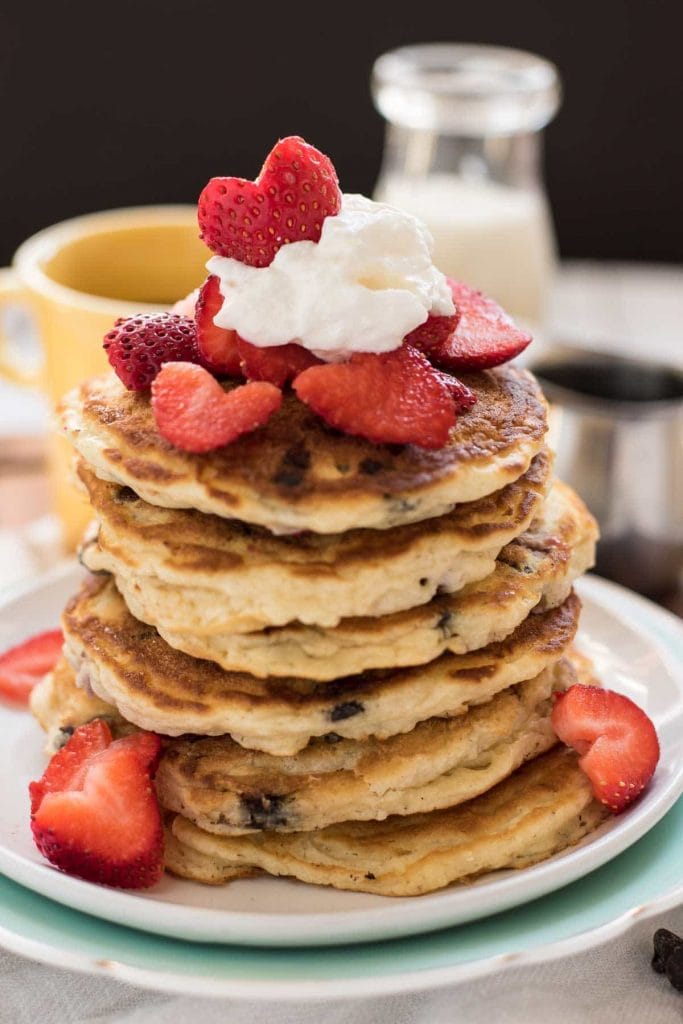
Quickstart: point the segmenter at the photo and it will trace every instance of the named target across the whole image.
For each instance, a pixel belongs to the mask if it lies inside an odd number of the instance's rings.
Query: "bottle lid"
[[[549,61],[525,51],[484,45],[439,43],[402,47],[380,56],[374,64],[371,83],[373,98],[378,109],[388,121],[408,128],[471,136],[516,134],[539,130],[551,120],[560,105],[561,88],[558,70]]]

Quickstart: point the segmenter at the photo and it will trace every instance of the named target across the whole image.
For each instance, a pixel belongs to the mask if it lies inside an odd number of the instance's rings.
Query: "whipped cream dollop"
[[[398,348],[406,334],[427,320],[428,315],[452,315],[455,309],[446,277],[432,264],[432,238],[427,228],[415,216],[357,194],[344,194],[340,214],[325,218],[319,242],[304,241],[291,243],[279,249],[269,267],[255,268],[228,257],[214,256],[207,264],[208,271],[219,278],[223,304],[214,321],[217,326],[233,330],[257,347],[268,347],[295,342],[325,361],[340,361],[357,352],[383,353]]]

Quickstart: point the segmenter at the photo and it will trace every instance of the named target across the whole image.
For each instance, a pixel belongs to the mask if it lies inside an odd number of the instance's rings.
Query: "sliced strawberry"
[[[51,671],[60,655],[64,641],[62,631],[58,629],[41,633],[4,652],[0,657],[0,697],[25,705],[33,688],[47,673]]]
[[[298,136],[292,136],[279,141],[270,152],[255,182],[233,177],[211,178],[199,197],[198,216],[201,239],[216,253],[255,267],[269,266],[279,248],[290,242],[305,240],[318,242],[325,217],[337,214],[341,206],[341,195],[335,170],[329,159]]]
[[[532,340],[529,334],[517,328],[511,319],[498,304],[481,293],[459,282],[449,281],[459,317],[454,330],[426,345],[422,343],[420,347],[427,351],[430,359],[437,364],[453,370],[481,370],[495,366],[510,360],[522,352]]]
[[[448,372],[436,369],[435,371],[447,388],[455,404],[455,412],[465,411],[473,407],[477,400],[476,395],[461,381]]]
[[[239,354],[237,350],[237,335],[234,331],[221,328],[215,325],[214,318],[222,306],[223,298],[220,292],[219,279],[215,276],[209,276],[200,290],[195,309],[195,321],[197,333],[197,344],[202,365],[214,373],[238,377],[242,376]]]
[[[310,366],[319,365],[322,361],[301,346],[292,343],[264,348],[255,346],[238,336],[237,347],[241,362],[242,372],[249,380],[260,381],[268,381],[281,388]]]
[[[54,756],[41,780],[30,784],[32,811],[31,825],[37,848],[54,865],[67,873],[99,883],[124,888],[144,888],[157,883],[163,871],[163,833],[161,817],[152,781],[161,752],[161,741],[155,734],[142,732],[114,741],[106,723],[95,721],[78,728],[65,746]]]
[[[113,329],[105,336],[103,345],[111,365],[128,390],[147,390],[163,363],[179,360],[193,362],[199,361],[195,325],[190,318],[170,313],[146,314],[117,320]]]
[[[455,315],[437,316],[429,315],[426,321],[413,330],[406,336],[405,341],[428,354],[430,350],[445,345],[455,330],[460,318],[460,311],[456,308]]]
[[[96,719],[77,728],[66,744],[55,753],[39,781],[30,783],[29,788],[32,814],[36,812],[47,793],[68,790],[77,790],[82,788],[86,767],[90,758],[107,748],[112,742],[111,730],[103,719]]]
[[[279,389],[267,382],[251,382],[226,392],[208,371],[190,363],[168,363],[162,369],[152,385],[152,407],[157,426],[162,437],[177,447],[190,452],[200,453],[223,447],[241,435],[262,426],[282,404],[282,394]]]
[[[577,750],[580,755],[579,765],[591,781],[596,798],[616,813],[620,812],[638,796],[648,783],[653,774],[659,759],[660,749],[654,725],[644,711],[628,698],[612,691],[592,686],[573,685],[564,693],[556,694],[551,719],[552,725],[560,740]]]
[[[376,443],[414,444],[426,448],[438,448],[444,446],[455,423],[455,406],[443,374],[435,370],[421,353],[406,344],[398,349],[384,354],[354,354],[348,363],[319,365],[307,369],[294,380],[293,386],[299,398],[332,426],[347,433],[361,436]]]

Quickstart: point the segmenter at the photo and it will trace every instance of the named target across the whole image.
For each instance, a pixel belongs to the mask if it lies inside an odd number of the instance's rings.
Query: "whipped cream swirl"
[[[344,360],[356,352],[382,353],[398,348],[406,334],[427,320],[428,315],[451,315],[455,309],[446,277],[432,264],[432,238],[427,228],[415,216],[357,194],[344,194],[340,214],[325,219],[320,240],[295,242],[281,247],[269,267],[253,268],[228,257],[214,256],[207,264],[208,271],[219,278],[223,304],[214,321],[217,326],[233,330],[257,347],[268,347],[295,342],[327,362]]]

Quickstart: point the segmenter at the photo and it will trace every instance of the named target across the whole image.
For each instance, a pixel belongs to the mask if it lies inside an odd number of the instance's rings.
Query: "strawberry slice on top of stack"
[[[432,450],[446,446],[457,418],[476,401],[472,393],[454,374],[493,368],[519,355],[531,340],[494,301],[461,283],[450,281],[455,314],[429,317],[386,353],[355,351],[342,362],[324,362],[296,340],[265,347],[215,323],[224,301],[218,278],[211,274],[198,292],[194,320],[174,313],[120,320],[104,341],[110,362],[126,387],[136,391],[151,388],[152,405],[159,433],[174,446],[193,453],[214,450],[265,424],[281,405],[283,389],[289,388],[332,428],[378,443],[411,444]],[[282,247],[304,241],[319,243],[326,219],[339,215],[343,202],[336,173],[330,159],[297,136],[281,139],[270,152],[256,181],[232,177],[211,178],[198,199],[200,236],[214,253],[254,268],[268,268]],[[217,387],[211,377],[232,379],[232,384]]]

